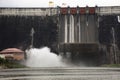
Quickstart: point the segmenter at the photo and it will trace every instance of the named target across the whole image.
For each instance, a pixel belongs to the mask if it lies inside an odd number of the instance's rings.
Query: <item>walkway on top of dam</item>
[[[8,15],[8,16],[12,15],[27,16],[47,16],[45,15],[49,16],[56,15],[56,14],[60,14],[61,9],[65,8],[66,9],[67,9],[69,14],[70,11],[69,10],[74,8],[75,9],[77,10],[77,14],[81,13],[79,11],[83,9],[85,9],[85,13],[89,13],[87,12],[91,9],[92,12],[94,8],[95,13],[99,15],[120,15],[120,6],[107,6],[105,7],[60,7],[56,8],[58,7],[52,8],[48,8],[50,7],[44,8],[17,8],[9,7],[11,8],[7,7],[1,7],[0,10],[0,15]]]

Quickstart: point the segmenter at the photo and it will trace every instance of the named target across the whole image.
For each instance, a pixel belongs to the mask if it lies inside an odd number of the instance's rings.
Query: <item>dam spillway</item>
[[[93,11],[86,13],[86,10],[88,9],[84,8],[73,8],[67,9],[63,8],[62,10],[61,8],[61,14],[59,16],[59,22],[60,28],[59,26],[60,33],[59,40],[60,46],[59,44],[60,48],[61,46],[60,51],[71,52],[85,52],[85,51],[85,49],[89,49],[90,50],[86,50],[90,52],[90,51],[94,48],[94,50],[98,50],[95,48],[97,48],[98,40],[98,35],[97,37],[98,33],[98,26],[97,22],[98,18],[95,14],[95,8],[91,8],[89,9]],[[72,47],[73,45],[74,47],[74,48]],[[61,26],[66,26],[64,27]],[[93,47],[94,45],[95,47]],[[90,49],[91,48],[92,48],[91,50]]]
[[[59,24],[59,32],[60,30],[59,37],[59,51],[64,53],[64,55],[68,54],[69,52],[71,53],[71,57],[76,59],[77,58],[85,60],[85,56],[87,61],[94,60],[91,62],[99,60],[96,63],[100,62],[105,63],[118,63],[120,62],[119,57],[119,39],[118,34],[119,36],[119,31],[118,26],[120,26],[119,20],[120,12],[119,14],[120,8],[118,7],[99,7],[101,8],[95,7],[81,7],[71,8],[67,7],[69,8],[60,8],[59,13],[59,20],[58,18]],[[100,60],[103,59],[103,62]],[[113,31],[114,28],[114,33]],[[73,57],[76,56],[78,57]]]
[[[40,47],[47,46],[53,49],[53,51],[58,52],[62,52],[67,53],[65,52],[80,53],[94,53],[94,54],[103,56],[106,54],[97,54],[99,53],[99,49],[101,49],[101,45],[105,45],[105,49],[102,46],[102,50],[108,50],[107,51],[106,53],[110,52],[110,49],[113,44],[113,41],[112,28],[114,28],[115,38],[115,43],[120,49],[120,40],[119,36],[120,30],[119,28],[120,24],[120,8],[119,6],[99,7],[91,7],[85,6],[87,7],[67,7],[47,8],[0,8],[0,35],[1,40],[0,41],[0,48],[1,50],[8,47],[16,47],[24,49],[28,48],[30,45],[31,39],[30,32],[33,27],[35,31],[34,37],[33,46],[38,48]]]

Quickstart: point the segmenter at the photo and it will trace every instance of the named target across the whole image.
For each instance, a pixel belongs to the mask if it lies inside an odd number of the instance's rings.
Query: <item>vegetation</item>
[[[120,64],[105,64],[103,65],[101,66],[103,67],[120,67]]]
[[[5,68],[25,68],[27,66],[22,65],[19,63],[14,61],[10,61],[2,58],[0,58],[0,67]]]

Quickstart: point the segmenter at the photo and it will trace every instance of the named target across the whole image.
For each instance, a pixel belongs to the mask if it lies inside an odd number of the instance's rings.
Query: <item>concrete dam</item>
[[[103,59],[104,63],[118,63],[120,55],[119,56],[118,52],[120,48],[120,37],[119,39],[120,33],[120,8],[119,6],[99,7],[91,7],[85,6],[87,7],[67,7],[47,8],[0,8],[0,48],[1,50],[9,47],[16,47],[24,50],[28,48],[31,44],[31,30],[33,27],[35,32],[34,34],[33,47],[39,48],[42,47],[46,46],[50,47],[53,52],[61,53],[61,52],[65,54],[65,55],[70,52],[72,56],[73,57],[79,54],[79,58],[84,55],[88,58],[92,58],[99,59],[97,58]]]

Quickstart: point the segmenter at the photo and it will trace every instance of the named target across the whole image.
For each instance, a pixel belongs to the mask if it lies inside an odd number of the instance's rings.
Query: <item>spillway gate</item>
[[[59,43],[60,51],[67,52],[93,52],[97,50],[98,46],[98,25],[99,27],[98,22],[98,17],[95,12],[95,8],[93,7],[89,8],[61,8],[60,10],[58,22],[59,22]]]

